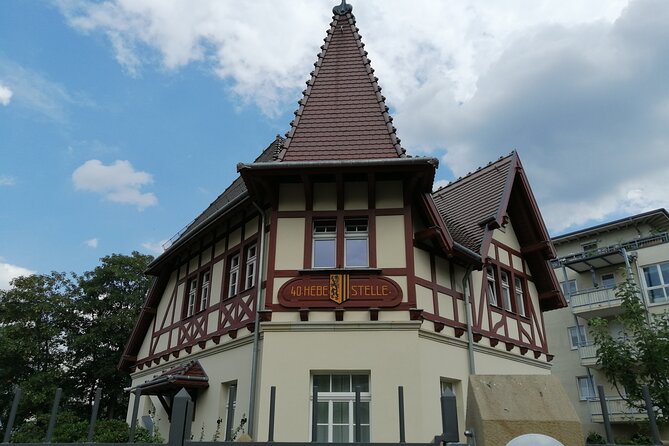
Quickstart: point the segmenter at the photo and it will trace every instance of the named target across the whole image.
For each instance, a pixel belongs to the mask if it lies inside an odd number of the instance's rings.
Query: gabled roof
[[[527,261],[538,289],[542,311],[564,307],[566,303],[548,261],[556,255],[518,155],[514,152],[434,192],[432,198],[438,211],[455,243],[459,244],[480,255],[484,260],[487,256],[494,230],[505,225],[510,217],[523,255]]]
[[[433,199],[440,215],[454,240],[467,248],[484,256],[487,254],[487,250],[481,250],[488,223],[497,222],[501,227],[503,215],[506,211],[505,194],[508,201],[509,180],[513,180],[512,172],[517,156],[515,152],[507,156],[447,185],[432,194]]]
[[[334,16],[309,81],[301,99],[284,146],[278,157],[280,161],[309,161],[394,158],[405,156],[401,146],[379,86],[356,26],[351,6],[342,1],[342,5],[333,9]]]

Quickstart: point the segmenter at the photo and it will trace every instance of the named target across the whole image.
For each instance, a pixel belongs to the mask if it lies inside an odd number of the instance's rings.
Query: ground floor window
[[[317,441],[342,443],[355,441],[355,420],[354,409],[356,386],[360,389],[361,401],[360,408],[361,442],[370,442],[370,407],[371,397],[368,374],[316,373],[312,375],[313,379],[312,385],[318,387],[318,401],[316,407]]]

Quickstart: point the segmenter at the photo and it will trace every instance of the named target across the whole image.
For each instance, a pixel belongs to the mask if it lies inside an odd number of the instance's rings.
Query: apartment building
[[[552,373],[560,378],[582,420],[584,432],[594,431],[604,434],[602,410],[597,391],[597,385],[604,385],[607,407],[615,436],[628,437],[635,429],[635,424],[646,419],[646,415],[628,406],[616,390],[605,378],[598,368],[596,358],[596,346],[588,329],[588,321],[596,317],[609,318],[612,334],[620,331],[615,317],[621,313],[621,300],[615,296],[615,286],[623,281],[627,276],[632,277],[639,287],[647,312],[660,313],[669,309],[669,215],[666,209],[658,209],[552,238],[558,257],[552,264],[569,303],[567,308],[546,313],[545,318],[549,339],[550,350],[555,354]]]

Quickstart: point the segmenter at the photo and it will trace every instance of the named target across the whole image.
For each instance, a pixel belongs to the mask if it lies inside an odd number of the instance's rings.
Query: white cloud
[[[152,175],[142,171],[136,171],[129,161],[119,160],[109,165],[104,165],[100,160],[89,160],[75,170],[71,176],[76,189],[93,192],[100,194],[110,201],[125,204],[135,205],[141,210],[147,207],[156,205],[158,201],[153,193],[145,193],[141,191],[142,187],[153,182]]]
[[[164,248],[162,247],[169,241],[167,240],[162,240],[158,242],[146,242],[141,245],[143,248],[153,254],[159,255],[163,253],[164,252]]]
[[[21,276],[25,276],[30,275],[36,272],[28,269],[0,261],[0,289],[6,290],[10,288],[10,281],[15,278]]]
[[[0,83],[0,104],[4,106],[8,106],[10,102],[13,94],[12,90],[8,87]]]
[[[6,175],[0,175],[0,186],[13,186],[16,184],[16,180],[14,177]]]
[[[85,245],[91,248],[97,248],[98,246],[99,240],[96,238],[91,238],[93,239],[85,240],[84,243]]]
[[[559,232],[625,212],[631,213],[669,205],[669,127],[669,96],[667,92],[669,41],[669,7],[664,0],[567,0],[451,1],[415,0],[409,8],[405,0],[352,2],[359,26],[404,143],[410,153],[429,154],[441,158],[438,182],[462,175],[514,149],[518,150],[550,230]],[[188,0],[161,1],[143,0],[60,0],[60,7],[72,26],[86,33],[106,34],[119,62],[129,73],[140,76],[143,66],[158,63],[168,71],[194,63],[220,76],[242,102],[254,103],[269,116],[294,107],[324,35],[334,1],[293,0],[288,14],[277,15],[278,4],[271,0],[230,3],[213,0],[201,0],[195,9]]]

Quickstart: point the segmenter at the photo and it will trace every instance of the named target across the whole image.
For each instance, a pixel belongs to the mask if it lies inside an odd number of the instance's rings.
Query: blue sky
[[[229,0],[176,1],[122,0],[73,0],[43,1],[3,0],[0,8],[0,289],[21,272],[88,271],[106,254],[136,250],[156,255],[161,245],[200,213],[236,176],[236,163],[252,161],[276,136],[285,133],[329,22],[334,1],[314,0],[234,2]],[[362,36],[392,110],[401,141],[410,154],[439,157],[438,185],[444,183],[515,149],[519,152],[550,231],[554,234],[669,204],[669,86],[669,4],[661,0],[569,1],[503,2],[416,0],[410,9],[404,0],[352,1]]]

